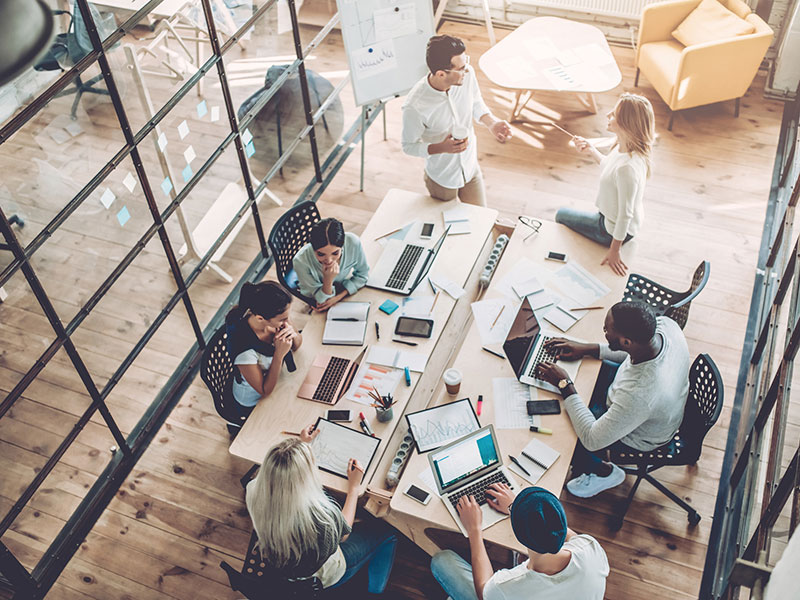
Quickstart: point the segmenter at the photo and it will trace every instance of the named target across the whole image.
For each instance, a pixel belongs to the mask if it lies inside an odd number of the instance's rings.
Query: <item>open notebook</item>
[[[326,323],[323,334],[322,344],[345,345],[364,345],[370,302],[339,302],[328,310]]]

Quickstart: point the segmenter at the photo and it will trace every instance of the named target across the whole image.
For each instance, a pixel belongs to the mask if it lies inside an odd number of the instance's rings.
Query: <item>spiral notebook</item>
[[[324,329],[322,343],[328,345],[354,345],[359,346],[364,344],[370,306],[370,302],[340,302],[328,310],[326,324]]]

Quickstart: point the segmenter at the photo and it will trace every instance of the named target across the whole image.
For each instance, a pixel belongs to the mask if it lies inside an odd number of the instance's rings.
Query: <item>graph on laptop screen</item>
[[[490,430],[475,436],[470,436],[451,447],[434,458],[434,464],[443,489],[481,470],[498,462],[498,457],[495,450],[495,446]]]

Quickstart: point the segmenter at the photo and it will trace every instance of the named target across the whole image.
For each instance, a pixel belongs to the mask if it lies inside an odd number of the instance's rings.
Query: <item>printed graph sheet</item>
[[[419,452],[426,452],[437,448],[480,428],[476,415],[468,399],[464,399],[455,402],[407,415],[407,420]]]
[[[367,471],[380,442],[379,438],[370,436],[336,423],[320,418],[317,423],[317,427],[320,431],[310,445],[319,468],[345,478],[347,477],[347,468],[350,458],[356,458]]]

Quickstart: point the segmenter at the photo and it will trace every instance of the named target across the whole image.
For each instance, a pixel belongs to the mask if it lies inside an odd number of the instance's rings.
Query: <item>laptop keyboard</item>
[[[335,400],[335,392],[346,371],[350,361],[346,359],[332,356],[313,395],[313,399],[317,401],[333,404]]]
[[[399,289],[404,288],[420,256],[425,247],[408,244],[405,247],[399,258],[386,283],[386,287],[390,288]]]
[[[549,336],[542,336],[543,343],[540,346],[535,358],[531,363],[531,366],[527,374],[531,378],[539,379],[535,374],[537,366],[542,362],[547,362],[556,363],[558,359],[557,353],[556,354],[544,346],[546,342],[553,338]]]
[[[486,503],[485,490],[491,485],[495,483],[504,483],[510,486],[510,483],[502,471],[499,471],[451,495],[447,496],[452,505],[456,507],[459,499],[464,496],[472,495],[478,504],[482,505]]]

